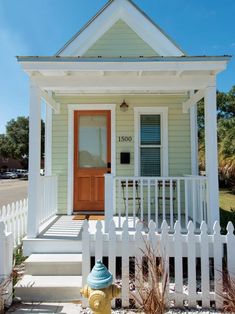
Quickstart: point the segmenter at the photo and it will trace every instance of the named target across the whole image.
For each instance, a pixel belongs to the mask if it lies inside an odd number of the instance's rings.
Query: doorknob
[[[107,162],[107,168],[111,168],[111,162]]]

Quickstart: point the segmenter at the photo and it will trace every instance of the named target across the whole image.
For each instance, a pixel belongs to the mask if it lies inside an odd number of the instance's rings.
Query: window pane
[[[140,135],[141,139],[141,145],[161,145],[161,128],[160,124],[161,122],[160,115],[141,115],[140,119],[141,129]]]
[[[161,152],[160,148],[140,148],[140,162],[141,176],[161,176]]]
[[[107,129],[106,116],[94,115],[90,116],[79,116],[79,168],[105,168],[107,164]]]

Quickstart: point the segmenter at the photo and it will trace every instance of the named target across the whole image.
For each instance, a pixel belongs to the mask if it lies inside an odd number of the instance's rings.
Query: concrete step
[[[42,276],[77,276],[82,275],[82,254],[33,254],[25,260],[25,274],[29,275]]]
[[[55,253],[57,254],[62,253],[60,254],[67,253],[81,253],[82,251],[82,243],[81,239],[77,238],[67,238],[69,239],[61,238],[34,238],[32,239],[27,237],[23,239],[23,252],[24,256],[30,256],[31,254],[38,253],[49,253],[47,254]]]
[[[76,301],[81,300],[80,290],[82,286],[82,276],[40,276],[24,275],[22,279],[15,285],[15,297],[21,298],[22,302],[63,302]]]

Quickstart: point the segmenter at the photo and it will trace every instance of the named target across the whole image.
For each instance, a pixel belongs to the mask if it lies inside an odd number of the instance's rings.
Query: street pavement
[[[10,204],[17,201],[22,200],[27,197],[27,192],[28,182],[27,180],[15,179],[0,179],[0,208],[5,205]]]

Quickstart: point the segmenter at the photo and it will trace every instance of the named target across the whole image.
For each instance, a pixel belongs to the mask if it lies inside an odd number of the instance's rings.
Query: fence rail
[[[91,261],[93,256],[97,260],[101,259],[106,260],[110,271],[112,272],[116,280],[121,280],[122,288],[122,307],[129,307],[129,301],[132,297],[129,287],[131,270],[130,261],[134,262],[136,266],[140,257],[143,264],[146,246],[150,246],[156,257],[163,258],[165,267],[169,272],[169,281],[167,294],[176,307],[183,307],[187,303],[189,307],[194,308],[201,302],[203,308],[209,308],[213,302],[217,309],[221,309],[223,301],[220,295],[223,290],[222,273],[227,269],[230,274],[235,276],[235,243],[234,228],[231,222],[227,225],[227,235],[221,235],[219,223],[215,222],[212,234],[208,234],[207,224],[202,222],[199,233],[195,231],[195,227],[192,221],[188,222],[187,233],[182,234],[179,222],[175,222],[174,233],[169,233],[169,227],[164,220],[161,234],[156,232],[156,224],[152,220],[149,225],[149,233],[143,232],[143,224],[138,221],[135,231],[130,231],[128,227],[128,221],[125,221],[122,227],[122,232],[117,231],[114,221],[111,221],[108,234],[104,232],[102,223],[98,221],[96,227],[96,232],[92,234],[89,230],[89,223],[85,220],[83,228],[82,242],[83,262],[83,282],[84,284],[91,269]],[[151,283],[151,278],[146,278],[143,273],[142,276],[147,283]],[[134,272],[134,286],[136,278],[136,272]],[[139,270],[143,268],[138,267]]]
[[[28,204],[28,199],[24,199],[0,208],[0,220],[5,224],[6,232],[10,232],[13,234],[14,246],[15,248],[19,246],[22,242],[23,237],[26,235],[27,222]]]

